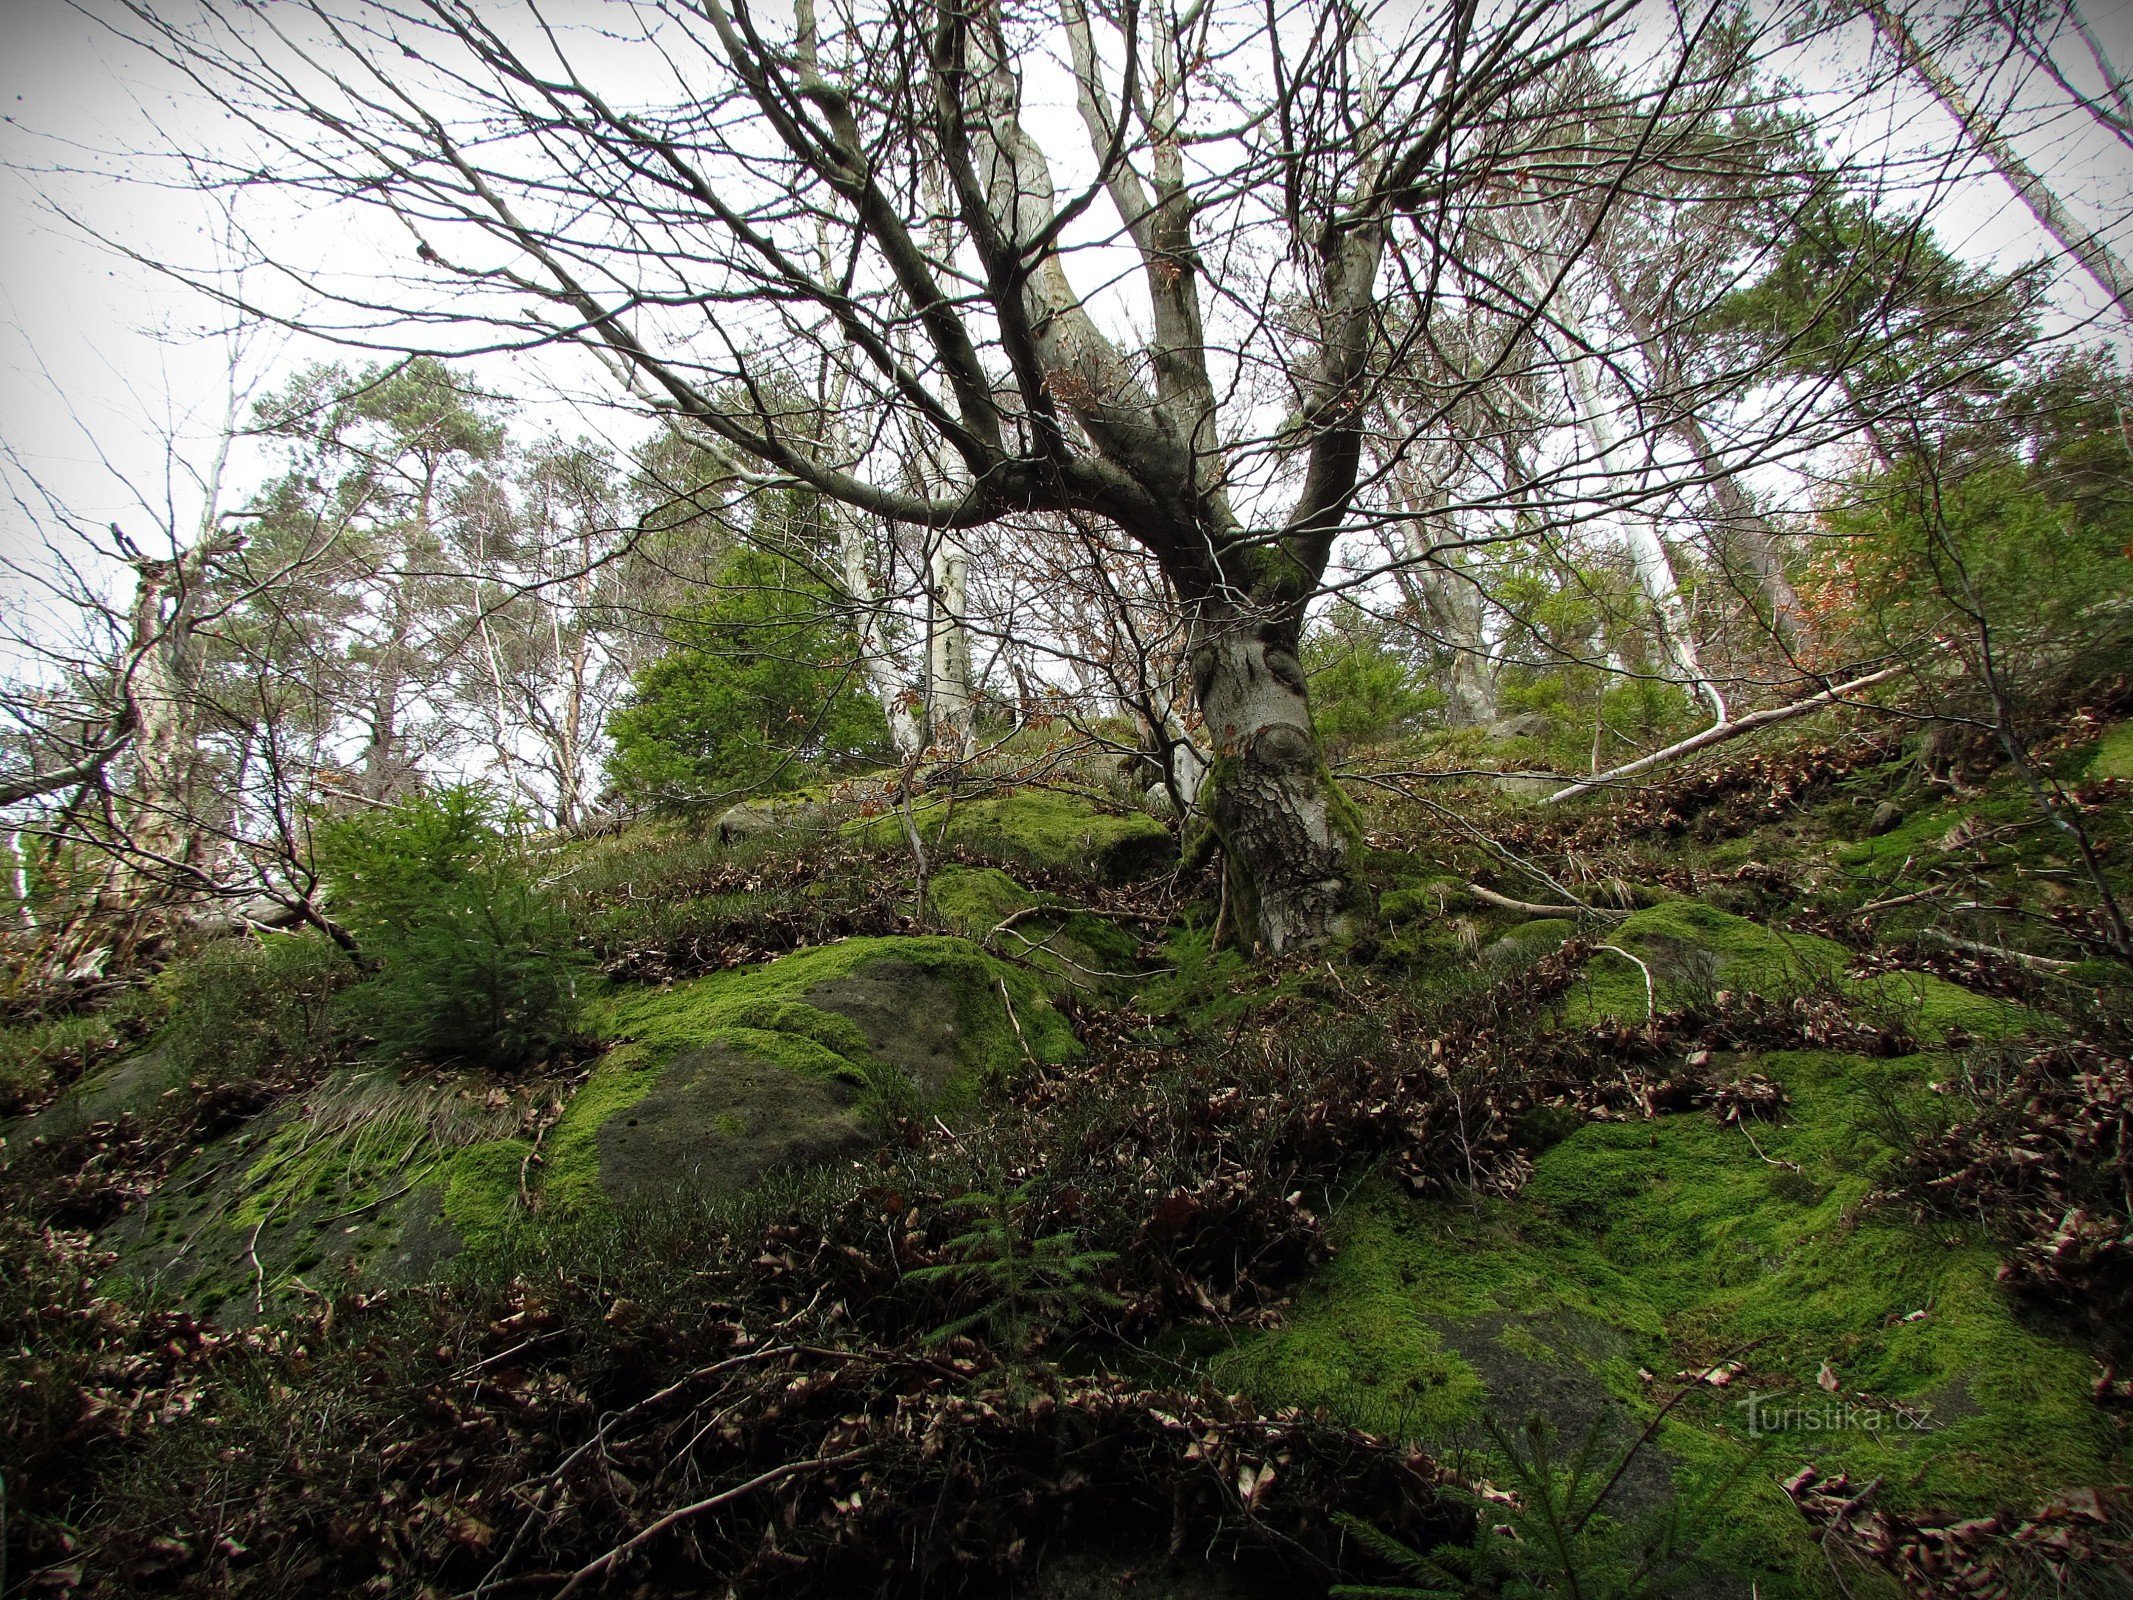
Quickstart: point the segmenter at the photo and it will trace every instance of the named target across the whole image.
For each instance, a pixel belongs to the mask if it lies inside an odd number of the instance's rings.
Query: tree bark
[[[1808,626],[1799,597],[1784,567],[1777,532],[1756,508],[1735,475],[1723,465],[1699,417],[1688,406],[1669,402],[1665,408],[1668,425],[1690,452],[1699,471],[1711,487],[1722,534],[1721,553],[1739,553],[1768,609],[1770,625],[1785,649],[1796,652],[1807,643]],[[1637,343],[1662,389],[1673,390],[1677,377],[1650,318],[1606,251],[1596,253],[1597,265],[1627,329]]]
[[[1960,128],[1965,138],[1979,151],[2023,201],[2042,228],[2109,295],[2122,314],[2133,318],[2133,274],[2096,231],[2085,229],[2066,212],[2056,196],[1921,45],[1898,14],[1879,0],[1868,7],[1876,26],[1906,66],[1919,77]]]
[[[197,634],[199,601],[213,563],[236,548],[235,539],[212,535],[176,558],[135,560],[137,587],[132,613],[132,667],[125,686],[127,721],[133,731],[134,776],[129,795],[128,841],[150,863],[144,869],[125,872],[124,894],[143,894],[151,883],[168,888],[167,873],[203,867],[207,843],[203,827],[205,759],[201,749],[203,651]]]
[[[970,652],[967,618],[967,550],[953,530],[937,535],[929,560],[932,591],[928,619],[929,736],[931,744],[957,759],[968,759],[976,750]]]
[[[1296,651],[1298,624],[1239,614],[1219,600],[1197,607],[1191,661],[1196,697],[1214,745],[1215,761],[1201,787],[1198,800],[1223,849],[1226,893],[1238,938],[1274,956],[1292,954],[1367,931],[1374,919],[1370,894],[1361,872],[1364,852],[1361,819],[1330,777],[1312,727],[1307,685]]]

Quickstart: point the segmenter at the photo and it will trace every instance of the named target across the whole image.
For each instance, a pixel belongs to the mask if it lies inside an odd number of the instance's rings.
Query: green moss
[[[158,992],[133,988],[97,1010],[0,1025],[0,1113],[43,1098],[58,1080],[84,1076],[160,1015],[162,1003]]]
[[[971,867],[953,864],[942,867],[930,882],[929,895],[931,911],[943,926],[966,937],[981,938],[1012,914],[1042,903],[1046,898],[1024,887],[997,867]]]
[[[1532,1181],[1514,1201],[1415,1204],[1386,1185],[1369,1186],[1331,1220],[1338,1256],[1308,1283],[1289,1322],[1219,1365],[1265,1402],[1322,1405],[1365,1426],[1397,1429],[1439,1446],[1458,1442],[1485,1408],[1511,1424],[1540,1409],[1575,1443],[1586,1415],[1640,1426],[1657,1408],[1639,1367],[1662,1378],[1733,1355],[1747,1369],[1730,1387],[1692,1389],[1660,1433],[1667,1474],[1689,1500],[1751,1461],[1710,1554],[1768,1594],[1823,1592],[1824,1570],[1805,1525],[1770,1485],[1803,1462],[1886,1481],[1881,1502],[1896,1510],[1976,1514],[2030,1504],[2077,1484],[2116,1481],[2128,1467],[2126,1447],[2088,1395],[2095,1362],[2082,1341],[2021,1309],[1997,1280],[1995,1253],[1961,1228],[1866,1206],[1882,1158],[1877,1108],[1948,1068],[1944,1057],[1881,1061],[1803,1051],[1771,1055],[1751,1064],[1788,1087],[1791,1114],[1748,1135],[1703,1113],[1586,1127],[1538,1157]],[[1817,1384],[1826,1361],[1838,1389]]]
[[[1078,1048],[1071,1031],[1030,972],[993,958],[965,940],[949,937],[851,939],[797,952],[753,970],[715,974],[663,989],[616,991],[597,1010],[602,1033],[619,1040],[567,1106],[548,1139],[543,1194],[561,1211],[597,1204],[602,1194],[598,1132],[653,1092],[668,1064],[684,1051],[724,1051],[809,1078],[843,1080],[880,1103],[948,1111],[968,1102],[987,1080],[1014,1070],[1027,1058],[1056,1063]],[[911,972],[940,985],[952,996],[953,1018],[935,1020],[953,1044],[952,1068],[944,1082],[920,1082],[914,1061],[902,1057],[900,1033],[918,1034],[917,1020],[885,1015],[872,983],[894,984]]]
[[[1175,846],[1168,829],[1154,817],[1138,812],[1115,814],[1100,810],[1086,800],[1049,791],[1027,790],[1008,796],[950,803],[946,799],[929,797],[918,802],[912,816],[929,848],[961,849],[985,860],[1124,883],[1164,869],[1175,860]],[[902,820],[894,812],[846,824],[847,832],[870,845],[895,847],[904,841]]]
[[[1381,919],[1388,927],[1423,921],[1437,913],[1437,898],[1429,890],[1422,888],[1403,888],[1390,891],[1380,897],[1379,910]]]
[[[1833,940],[1769,927],[1684,898],[1638,912],[1610,933],[1606,941],[1620,950],[1599,949],[1566,1002],[1566,1019],[1585,1024],[1606,1016],[1632,1022],[1644,1021],[1648,1009],[1647,972],[1660,1009],[1706,1000],[1720,989],[1782,996],[1819,990],[1840,992],[1877,1009],[1929,1042],[1938,1042],[1954,1026],[1981,1037],[2005,1036],[2035,1020],[2022,1008],[1974,993],[1927,974],[1891,973],[1856,980],[1845,976],[1850,954]]]
[[[525,1139],[513,1138],[478,1143],[457,1153],[445,1167],[439,1192],[443,1215],[463,1243],[477,1249],[494,1244],[521,1209],[521,1177],[529,1171],[527,1161],[534,1147]]]
[[[813,1004],[808,995],[820,985],[864,974],[869,968],[893,961],[948,983],[957,993],[965,1064],[975,1071],[1008,1070],[1022,1059],[1021,1044],[999,1000],[997,985],[1006,985],[1031,1053],[1045,1062],[1067,1059],[1076,1048],[1071,1033],[1028,973],[987,955],[966,940],[950,937],[853,938],[793,953],[754,970],[716,974],[656,991],[619,991],[605,1004],[601,1031],[639,1043],[656,1065],[681,1048],[698,1045],[723,1028],[802,1037],[859,1069],[872,1059],[867,1036],[851,1019]],[[816,1051],[796,1051],[791,1064],[819,1072],[829,1063]]]
[[[229,1213],[229,1224],[246,1232],[256,1227],[283,1228],[317,1220],[320,1214],[363,1209],[430,1170],[442,1154],[422,1121],[408,1116],[383,1116],[324,1131],[303,1117],[290,1120],[274,1132],[243,1175],[243,1191]]]
[[[608,1052],[570,1101],[548,1137],[541,1187],[545,1206],[560,1213],[595,1208],[605,1200],[599,1177],[599,1155],[596,1138],[600,1126],[644,1098],[657,1083],[664,1057],[649,1058],[646,1046],[627,1044]]]
[[[1945,838],[1967,818],[1986,828],[2030,820],[2035,816],[2030,801],[2003,781],[1987,793],[1969,798],[1960,804],[1922,807],[1885,834],[1843,845],[1835,851],[1837,860],[1873,883],[1884,885],[1918,876],[1905,870],[1940,858]]]
[[[2133,779],[2133,721],[2126,721],[2114,726],[2099,743],[2087,767],[2087,775],[2092,778]]]

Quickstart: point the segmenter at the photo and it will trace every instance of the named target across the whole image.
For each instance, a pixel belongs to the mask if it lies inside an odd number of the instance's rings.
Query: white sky
[[[125,152],[172,143],[211,149],[226,134],[179,80],[112,37],[94,18],[109,0],[0,0],[0,344],[0,440],[78,515],[95,526],[116,518],[138,536],[156,536],[139,502],[176,504],[182,526],[198,516],[196,492],[169,474],[165,438],[177,437],[180,457],[200,462],[222,418],[227,360],[211,307],[51,215],[40,196],[56,200],[98,230],[145,253],[201,261],[214,249],[214,214],[197,196],[110,181],[129,170]],[[2040,83],[2011,127],[2019,148],[2075,211],[2133,257],[2133,169],[2124,150],[2077,109],[2045,107]],[[1961,175],[1940,197],[1935,222],[1943,240],[1966,257],[2008,266],[2054,248],[2000,179],[1959,160]],[[1923,176],[1955,153],[1955,127],[1922,92],[1904,87],[1844,129],[1845,154],[1880,146]],[[1835,90],[1868,48],[1868,30],[1861,25],[1777,63],[1798,81]],[[289,213],[275,219],[283,240],[309,232],[341,262],[400,246],[335,219]],[[517,419],[520,430],[625,433],[628,420],[612,411],[576,415],[563,403],[534,403]],[[2076,271],[2063,280],[2058,304],[2064,326],[2094,320],[2091,336],[2123,339],[2099,292]],[[2133,71],[2133,0],[2087,0],[2086,14],[2122,67]],[[0,502],[0,556],[33,566],[41,560],[38,531],[18,508]],[[275,353],[285,364],[334,351],[288,344]],[[2094,82],[2077,47],[2064,55],[2084,85]],[[0,577],[0,604],[23,604],[18,586]],[[239,459],[236,499],[259,467]],[[507,378],[523,387],[529,364],[515,361]],[[1989,103],[1994,90],[1972,83]]]

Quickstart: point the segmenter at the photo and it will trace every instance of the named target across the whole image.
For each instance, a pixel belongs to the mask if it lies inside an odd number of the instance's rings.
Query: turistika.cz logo
[[[1866,1405],[1853,1401],[1808,1402],[1752,1392],[1735,1403],[1745,1414],[1747,1435],[1752,1438],[1781,1433],[1886,1432],[1922,1432],[1931,1430],[1930,1407],[1889,1407]]]

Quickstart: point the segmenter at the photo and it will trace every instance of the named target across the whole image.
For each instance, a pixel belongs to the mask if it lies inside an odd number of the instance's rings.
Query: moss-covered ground
[[[911,819],[928,848],[964,851],[982,860],[1121,883],[1153,874],[1174,862],[1175,847],[1169,830],[1154,817],[1138,811],[1104,811],[1072,795],[1032,789],[1009,795],[972,800],[927,796],[912,804]],[[846,833],[855,840],[883,848],[904,842],[904,819],[894,811],[846,824]]]
[[[2024,1310],[1996,1280],[1996,1253],[1970,1230],[1869,1203],[1891,1101],[1922,1094],[1947,1060],[1929,1056],[1880,1061],[1796,1051],[1743,1062],[1783,1084],[1792,1102],[1782,1120],[1740,1128],[1701,1112],[1586,1127],[1539,1156],[1531,1182],[1512,1200],[1419,1203],[1378,1182],[1341,1204],[1332,1227],[1339,1254],[1307,1287],[1288,1325],[1217,1361],[1218,1374],[1267,1400],[1309,1405],[1498,1469],[1484,1418],[1514,1431],[1537,1412],[1575,1447],[1594,1426],[1617,1452],[1690,1380],[1654,1440],[1658,1462],[1686,1501],[1739,1472],[1704,1552],[1710,1563],[1768,1595],[1834,1593],[1827,1567],[1808,1528],[1774,1484],[1804,1463],[1884,1482],[1887,1507],[1976,1515],[2033,1504],[2073,1483],[2116,1482],[2130,1466],[2123,1437],[2090,1396],[2098,1365],[2085,1342]],[[1741,1369],[1721,1386],[1693,1378],[1734,1360]]]
[[[1465,1475],[1513,1482],[1506,1442],[1536,1417],[1571,1454],[1589,1437],[1610,1463],[1648,1429],[1594,1527],[1634,1526],[1715,1497],[1692,1593],[1837,1596],[1829,1556],[1778,1484],[1803,1465],[1848,1474],[1894,1516],[2013,1512],[2133,1473],[2124,1429],[2096,1399],[2097,1329],[2000,1281],[2004,1236],[1902,1193],[1903,1152],[1959,1114],[1957,1086],[1990,1051],[2119,1027],[2081,863],[2015,777],[1984,764],[1944,771],[1887,742],[1863,757],[1783,752],[1731,788],[1675,784],[1538,812],[1492,784],[1439,788],[1418,808],[1368,799],[1376,939],[1279,966],[1216,947],[1216,876],[1120,888],[1175,859],[1161,823],[1044,791],[918,805],[933,872],[921,907],[896,816],[731,840],[669,824],[555,848],[555,875],[579,940],[607,970],[587,1008],[594,1049],[533,1084],[338,1067],[204,1128],[105,1229],[116,1297],[171,1290],[239,1322],[393,1276],[439,1297],[589,1295],[599,1306],[556,1338],[556,1374],[576,1382],[575,1348],[608,1350],[599,1414],[731,1353],[693,1330],[808,1316],[812,1351],[842,1373],[848,1309],[867,1318],[868,1362],[901,1340],[946,1375],[923,1335],[973,1306],[914,1262],[949,1263],[959,1197],[1009,1176],[1030,1226],[1091,1244],[1107,1288],[1055,1343],[1048,1383],[1149,1373],[1414,1443]],[[1775,1114],[1733,1122],[1706,1108],[1646,1117],[1566,1079],[1686,1068],[1675,1025],[1749,995],[1774,1015],[1836,1017],[1844,1048],[1717,1047],[1708,1080],[1760,1075],[1784,1090]],[[1406,1187],[1427,1162],[1325,1086],[1389,1082],[1336,1057],[1427,1061],[1431,1032],[1454,1043],[1418,1126],[1439,1145],[1466,1136],[1461,1095],[1503,1096],[1491,1190]],[[2122,879],[2130,729],[2123,725],[2042,755]],[[82,1079],[103,1126],[193,1094],[147,1054]],[[54,1055],[106,1037],[72,1019],[24,1028],[16,1055],[50,1088]],[[2032,951],[2032,966],[1936,960],[1935,934]],[[471,1345],[516,1360],[524,1335],[484,1312]],[[481,1371],[426,1331],[394,1359]],[[558,1425],[508,1477],[530,1482],[552,1464]],[[1332,1253],[1319,1259],[1293,1204],[1323,1215]],[[1882,1579],[1854,1562],[1841,1579],[1862,1600]],[[972,1368],[997,1374],[1028,1353],[992,1351]],[[1378,1138],[1366,1148],[1316,1136],[1328,1126]],[[666,1307],[640,1327],[630,1301]]]

